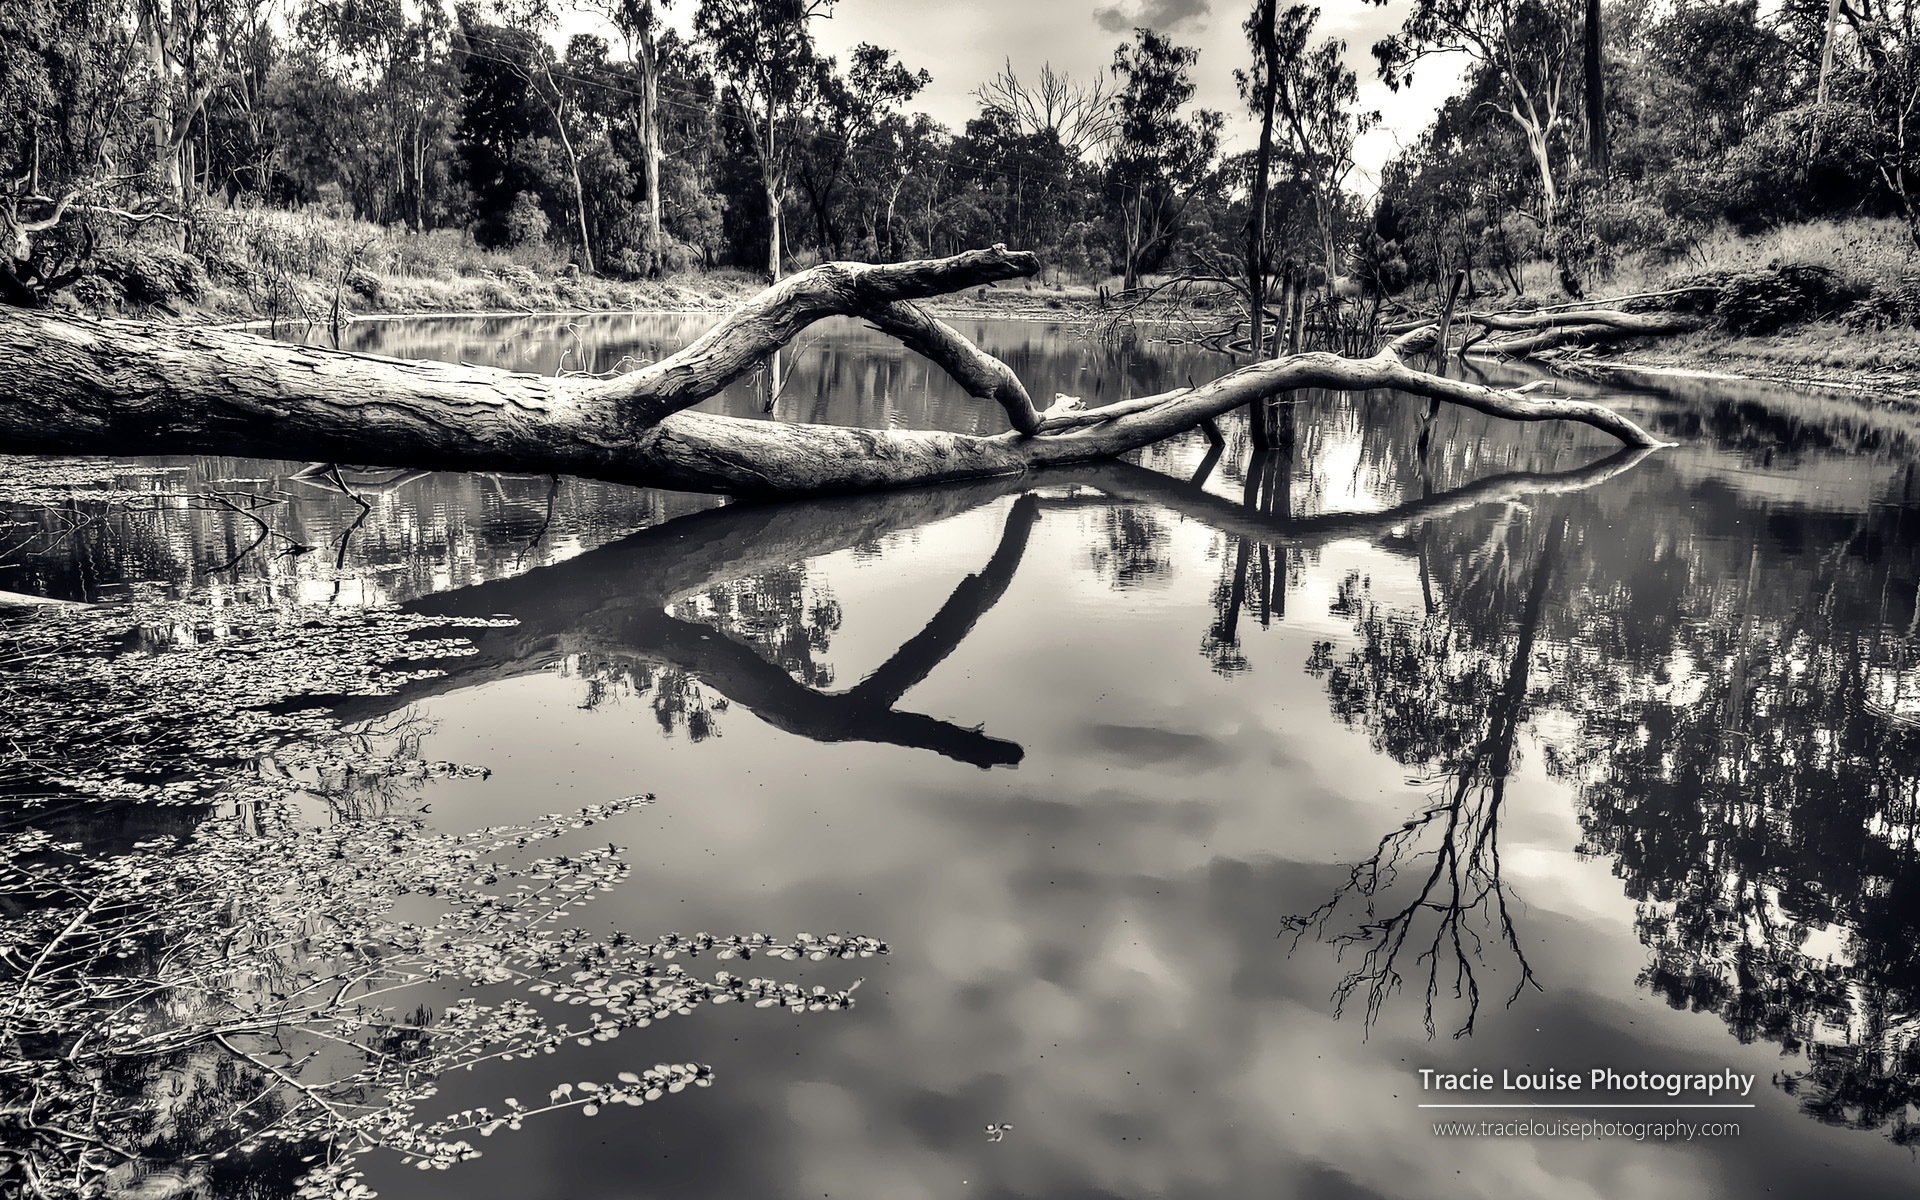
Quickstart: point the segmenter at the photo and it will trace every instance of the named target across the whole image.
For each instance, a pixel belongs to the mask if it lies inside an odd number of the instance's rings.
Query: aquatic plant
[[[703,1005],[736,1002],[809,1013],[850,1008],[857,981],[835,989],[725,970],[698,977],[679,958],[844,960],[887,953],[885,943],[857,935],[594,934],[577,923],[585,905],[629,873],[616,844],[555,848],[551,842],[599,827],[648,800],[640,796],[472,833],[437,832],[383,787],[485,769],[419,759],[418,720],[344,729],[320,705],[329,698],[385,693],[435,670],[424,663],[470,651],[443,618],[159,603],[30,614],[0,625],[0,696],[13,716],[0,765],[0,1198],[165,1195],[190,1190],[348,1198],[371,1196],[359,1166],[366,1153],[384,1148],[427,1170],[475,1157],[473,1141],[557,1110],[643,1104],[713,1079],[699,1063],[624,1064],[607,1078],[558,1082],[543,1098],[436,1113],[431,1102],[445,1073],[600,1042]],[[354,803],[356,787],[386,803]],[[330,801],[317,823],[314,796]]]
[[[712,1080],[700,1064],[659,1064],[556,1087],[536,1105],[513,1099],[433,1117],[422,1112],[446,1072],[598,1042],[706,1004],[738,1002],[799,1012],[848,1009],[858,982],[837,990],[727,971],[697,977],[675,958],[815,960],[861,958],[887,952],[885,944],[863,936],[667,934],[650,941],[593,935],[568,923],[596,894],[613,888],[629,871],[613,844],[522,856],[646,802],[637,796],[525,823],[458,834],[431,832],[417,815],[390,815],[313,828],[288,804],[244,805],[185,836],[145,840],[127,854],[101,855],[37,830],[0,839],[0,906],[12,915],[0,935],[0,1146],[0,1194],[56,1196],[110,1193],[146,1169],[165,1167],[204,1181],[227,1164],[297,1176],[298,1196],[368,1196],[356,1163],[367,1151],[385,1147],[426,1170],[477,1156],[469,1135],[489,1136],[537,1115],[571,1107],[591,1116],[610,1104],[638,1105]],[[435,1012],[426,1005],[454,981],[476,989]]]
[[[0,624],[0,701],[9,713],[10,736],[0,747],[0,798],[13,806],[84,797],[166,803],[199,802],[258,781],[257,760],[275,753],[315,766],[315,749],[339,731],[323,705],[341,697],[387,694],[407,682],[439,673],[430,663],[472,653],[464,640],[431,634],[513,623],[493,618],[426,618],[385,610],[347,611],[149,602],[104,609],[47,609]]]

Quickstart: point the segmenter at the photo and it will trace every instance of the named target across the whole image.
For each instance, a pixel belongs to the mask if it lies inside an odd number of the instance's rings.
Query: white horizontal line
[[[1627,1104],[1577,1103],[1555,1104],[1536,1103],[1532,1104],[1442,1104],[1422,1103],[1418,1108],[1455,1109],[1749,1109],[1757,1107],[1752,1103],[1733,1104],[1691,1103],[1662,1104],[1656,1103]]]

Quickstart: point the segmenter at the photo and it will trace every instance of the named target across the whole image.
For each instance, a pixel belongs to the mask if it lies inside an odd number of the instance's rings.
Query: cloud
[[[1162,32],[1188,25],[1196,29],[1204,26],[1203,18],[1210,13],[1211,0],[1117,0],[1117,2],[1094,11],[1094,20],[1104,31],[1120,34],[1136,27],[1148,27]]]

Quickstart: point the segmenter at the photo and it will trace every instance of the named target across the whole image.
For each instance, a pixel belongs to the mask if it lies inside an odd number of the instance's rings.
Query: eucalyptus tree
[[[1381,79],[1396,90],[1408,83],[1418,62],[1435,55],[1459,52],[1498,83],[1498,106],[1522,133],[1540,183],[1543,225],[1552,228],[1560,200],[1564,131],[1578,109],[1574,91],[1580,78],[1580,38],[1585,0],[1418,0],[1399,32],[1377,42],[1373,48]]]
[[[842,186],[850,182],[857,184],[864,142],[899,114],[899,107],[918,94],[932,78],[926,70],[909,70],[891,51],[866,42],[855,46],[845,76],[829,69],[822,73],[812,108],[809,133],[799,167],[799,180],[814,214],[820,252],[843,258],[843,230],[836,214]]]
[[[574,215],[576,220],[584,268],[590,274],[596,271],[588,221],[588,201],[582,169],[582,150],[570,127],[578,115],[579,99],[571,77],[560,67],[546,34],[558,27],[559,15],[547,0],[501,0],[496,11],[503,27],[520,34],[527,53],[507,59],[508,67],[522,77],[531,95],[548,117],[549,126],[563,153],[571,179]]]
[[[782,237],[785,194],[794,152],[793,128],[796,116],[814,96],[819,86],[822,64],[810,28],[813,18],[829,16],[835,0],[701,0],[695,16],[695,32],[711,55],[716,71],[732,92],[757,159],[769,226],[768,275],[777,282],[782,272]]]
[[[133,9],[127,0],[25,0],[0,6],[0,302],[27,303],[77,277],[81,257],[62,223],[85,220],[123,201],[132,190],[145,158],[127,94],[144,86],[139,48],[133,37]]]
[[[661,36],[664,28],[663,11],[671,7],[672,0],[586,0],[589,7],[608,19],[622,36],[627,54],[636,71],[639,85],[629,112],[642,153],[648,209],[646,255],[648,273],[657,275],[662,267],[662,223],[661,168],[664,157],[661,130]]]
[[[1113,104],[1119,121],[1108,173],[1123,243],[1124,287],[1137,287],[1144,268],[1162,259],[1181,231],[1183,219],[1195,196],[1212,181],[1224,116],[1206,108],[1187,115],[1181,113],[1196,91],[1190,71],[1199,57],[1196,49],[1178,46],[1150,28],[1136,29],[1134,41],[1118,47],[1111,68],[1118,85]]]
[[[1328,293],[1331,297],[1339,270],[1337,245],[1344,183],[1354,167],[1353,151],[1358,138],[1379,119],[1376,114],[1359,110],[1357,77],[1344,63],[1345,42],[1332,37],[1310,45],[1319,10],[1305,5],[1292,5],[1281,15],[1275,37],[1284,67],[1273,80],[1274,99],[1285,133],[1285,152],[1295,172],[1310,182],[1318,220]]]
[[[294,25],[294,49],[275,76],[267,99],[273,108],[281,157],[298,166],[307,188],[337,178],[357,214],[371,221],[401,220],[416,230],[430,225],[435,192],[443,192],[457,86],[452,54],[453,26],[443,10],[427,5],[415,16],[398,0],[346,3],[339,0],[316,0],[299,13]]]

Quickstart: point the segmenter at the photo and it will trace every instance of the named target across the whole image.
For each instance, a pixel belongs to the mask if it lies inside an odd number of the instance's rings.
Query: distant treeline
[[[1097,78],[1005,71],[975,88],[979,112],[956,132],[912,110],[930,75],[882,46],[860,45],[842,62],[819,52],[812,35],[835,0],[693,0],[690,37],[664,25],[661,0],[511,0],[446,7],[428,0],[9,0],[0,10],[0,293],[34,301],[82,276],[95,249],[116,238],[170,236],[191,253],[200,224],[234,207],[314,207],[409,230],[467,229],[482,247],[551,246],[588,273],[624,278],[725,263],[771,274],[821,258],[900,259],[1002,242],[1040,252],[1054,279],[1198,273],[1268,296],[1279,279],[1325,288],[1342,275],[1374,295],[1475,267],[1525,287],[1525,263],[1545,258],[1574,293],[1624,251],[1681,257],[1705,231],[1855,213],[1916,218],[1915,170],[1920,167],[1920,59],[1913,0],[1791,0],[1763,15],[1754,1],[1417,0],[1400,33],[1372,48],[1381,76],[1398,87],[1428,55],[1463,53],[1470,66],[1462,89],[1365,199],[1353,189],[1353,144],[1371,123],[1339,40],[1315,38],[1316,9],[1251,0],[1243,61],[1207,64],[1160,32],[1136,29]],[[1225,115],[1192,105],[1197,71],[1232,71],[1261,139],[1256,149],[1221,155]],[[587,16],[608,33],[560,38]]]

